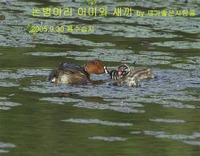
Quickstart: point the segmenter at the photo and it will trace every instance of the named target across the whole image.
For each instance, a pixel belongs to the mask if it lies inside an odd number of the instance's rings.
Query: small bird
[[[109,72],[110,75],[112,80],[114,80],[113,85],[122,86],[128,86],[130,87],[137,86],[135,87],[140,86],[140,80],[151,78],[155,78],[155,76],[152,72],[150,68],[142,67],[134,67],[130,68],[127,64],[121,64],[118,68],[118,70],[113,70]]]
[[[89,82],[91,82],[90,75],[91,74],[99,74],[108,73],[107,68],[101,60],[99,60],[95,59],[97,60],[88,61],[83,67],[78,65],[66,63],[62,63],[55,69],[50,72],[48,80],[53,83],[58,84],[86,84]]]
[[[125,76],[131,74],[131,76],[137,76],[140,80],[145,79],[151,78],[155,78],[156,76],[153,74],[151,69],[146,67],[134,67],[130,68],[127,64],[121,64],[118,68],[118,73],[119,77],[121,75]]]

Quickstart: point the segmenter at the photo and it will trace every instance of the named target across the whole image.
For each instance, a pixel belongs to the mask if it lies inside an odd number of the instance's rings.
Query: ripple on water
[[[0,81],[0,86],[3,87],[16,87],[21,85],[15,83],[3,81]]]
[[[113,106],[109,104],[104,104],[94,103],[86,102],[88,103],[84,102],[81,102],[72,106],[82,108],[95,109],[104,110],[108,110],[124,113],[144,113],[145,111],[146,110],[137,109],[133,109],[133,108],[129,106],[127,107],[128,106],[124,106],[118,105],[120,106],[115,105]]]
[[[10,151],[6,150],[0,149],[0,153],[8,153]]]
[[[88,60],[88,59],[90,60],[98,58],[104,61],[110,61],[108,62],[113,61],[111,62],[116,61],[122,60],[121,59],[125,56],[123,55],[128,54],[132,52],[131,50],[126,50],[112,49],[100,48],[96,47],[98,48],[90,49],[90,50],[85,52],[75,51],[69,51],[68,54],[73,56],[69,57],[68,55],[68,58],[73,58],[74,60],[74,56],[76,56],[75,59],[78,60]]]
[[[192,145],[199,145],[199,141],[190,141],[192,140],[200,138],[200,133],[198,132],[194,132],[190,135],[178,134],[171,134],[167,132],[161,131],[152,131],[147,130],[143,131],[145,135],[149,135],[154,136],[157,138],[165,138],[175,140],[179,140],[183,142],[184,143]],[[185,140],[188,139],[190,140]]]
[[[164,98],[156,97],[152,98],[154,97],[149,98],[141,97],[140,98],[136,98],[135,101],[136,102],[140,102],[149,103],[162,105],[163,107],[170,108],[178,108],[182,109],[184,108],[191,109],[195,109],[199,107],[196,106],[188,104],[184,104],[180,102],[178,102],[162,99]]]
[[[170,66],[175,67],[180,69],[191,70],[195,70],[200,69],[200,65],[193,64],[187,63],[175,63],[177,64],[173,64]],[[198,77],[200,75],[197,71]]]
[[[187,60],[188,58],[187,62],[191,64],[197,65],[199,67],[200,63],[200,57],[198,56],[194,56],[192,57],[188,57]],[[199,71],[200,69],[200,68],[194,68],[195,69]],[[200,73],[198,71],[198,73],[200,77]]]
[[[33,76],[47,76],[49,75],[50,69],[19,69],[15,72],[10,70],[5,71],[1,71],[0,74],[0,79],[22,79],[26,77]]]
[[[127,103],[122,101],[122,102],[117,101],[109,104],[111,106],[117,106],[120,107],[118,106],[127,107],[144,107],[144,105],[137,103]]]
[[[146,130],[145,129],[144,134],[148,135],[152,135],[158,138],[165,138],[177,140],[190,139],[195,139],[200,138],[200,133],[198,132],[193,132],[192,135],[175,134],[171,134],[167,132],[161,131],[152,131]]]
[[[1,101],[0,102],[0,110],[8,110],[12,108],[13,107],[21,105],[21,104],[15,102]]]
[[[33,86],[25,87],[21,88],[22,90],[27,91],[41,93],[78,93],[85,88],[80,87],[76,86],[78,87],[74,87],[69,85],[58,85],[47,83],[43,83],[42,86]]]
[[[184,104],[180,102],[165,101],[164,101],[159,104],[161,104],[165,107],[170,108],[181,108],[194,109],[198,107],[192,105],[186,104]]]
[[[70,98],[58,97],[47,97],[39,99],[42,101],[48,101],[55,104],[61,104],[62,105],[66,103],[73,102],[81,102],[82,100]]]
[[[19,75],[30,76],[48,76],[50,71],[50,69],[18,69],[17,72]]]
[[[77,123],[88,124],[98,124],[108,126],[132,126],[134,125],[130,123],[126,123],[116,122],[104,121],[97,119],[83,119],[79,118],[77,119],[69,118],[71,119],[62,120],[60,121],[67,122]]]
[[[195,42],[183,41],[167,41],[163,42],[157,42],[157,43],[155,42],[151,44],[158,46],[169,47],[173,49],[199,49],[199,42]]]
[[[200,141],[183,141],[183,143],[191,145],[195,145],[200,146]]]
[[[3,148],[12,148],[16,147],[16,145],[9,143],[0,142],[0,153],[8,153],[9,151],[10,150],[6,150]],[[3,149],[1,149],[2,147]]]
[[[0,74],[0,79],[20,79],[26,77],[24,75],[16,74],[18,73],[13,73],[13,71],[1,71]]]
[[[170,123],[185,123],[185,121],[184,120],[170,119],[149,119],[150,121],[157,122]]]
[[[100,140],[109,142],[120,141],[126,141],[127,139],[126,138],[118,137],[111,137],[99,136],[95,136],[93,137],[89,137],[89,139],[94,140]]]
[[[5,97],[0,97],[0,100],[7,100],[9,98]]]
[[[131,131],[130,134],[135,134],[135,135],[143,133],[140,131]]]
[[[54,52],[56,53],[52,52],[32,52],[30,53],[25,53],[26,55],[39,56],[47,56],[51,57],[62,56],[66,56],[70,54],[67,52]]]

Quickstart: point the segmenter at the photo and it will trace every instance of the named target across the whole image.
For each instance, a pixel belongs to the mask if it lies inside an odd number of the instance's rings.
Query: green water
[[[190,1],[186,3],[182,0],[164,2],[155,0],[149,1],[111,1],[107,3],[100,1],[96,1],[95,7],[108,7],[108,16],[102,17],[87,16],[81,17],[75,14],[70,17],[32,17],[32,8],[57,7],[71,6],[76,10],[81,7],[89,7],[86,1],[82,2],[62,1],[32,1],[15,0],[0,2],[0,113],[0,155],[14,156],[75,155],[120,155],[132,155],[173,156],[177,155],[186,156],[200,156],[200,150],[200,48],[200,29],[199,25],[200,19],[199,10],[200,4],[196,1]],[[115,68],[122,63],[126,63],[131,66],[135,60],[137,66],[147,66],[151,68],[158,78],[141,82],[141,88],[132,88],[112,86],[108,74],[91,76],[93,80],[101,80],[105,82],[94,86],[90,85],[77,86],[57,85],[52,84],[47,81],[49,72],[61,62],[73,63],[82,65],[88,60],[101,59],[111,69]],[[162,10],[195,10],[196,16],[152,16],[139,17],[134,14],[127,17],[114,17],[111,12],[115,7],[131,6],[133,11]],[[42,26],[86,26],[90,25],[94,26],[94,32],[65,32],[28,33],[27,28],[28,24]]]

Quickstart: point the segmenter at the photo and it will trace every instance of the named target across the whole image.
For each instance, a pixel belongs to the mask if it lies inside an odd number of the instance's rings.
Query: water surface
[[[169,155],[196,156],[200,155],[200,93],[200,29],[199,25],[200,19],[199,11],[200,3],[192,0],[187,2],[183,0],[174,1],[170,0],[166,2],[154,0],[148,1],[112,1],[108,2],[96,1],[95,7],[108,7],[108,16],[79,16],[75,14],[70,17],[57,16],[43,17],[32,17],[32,8],[57,7],[63,8],[67,6],[72,7],[76,11],[81,7],[92,7],[85,1],[62,1],[50,0],[42,2],[36,1],[13,0],[0,2],[0,41],[0,154],[5,155],[19,156],[36,155],[125,155]],[[158,78],[141,82],[141,87],[135,88],[120,87],[112,86],[108,74],[91,76],[95,80],[104,80],[104,83],[93,85],[81,85],[77,86],[57,85],[52,84],[47,81],[49,72],[61,62],[74,63],[80,65],[91,59],[102,59],[110,70],[125,62],[131,66],[136,60],[136,66],[146,66],[152,68]],[[40,26],[94,26],[94,32],[64,32],[28,33],[27,25]],[[136,11],[143,11],[148,12],[148,10],[191,10],[195,11],[195,16],[186,15],[168,16],[147,16],[142,17],[136,16]],[[131,7],[133,11],[133,16],[114,16],[111,11],[118,7]]]

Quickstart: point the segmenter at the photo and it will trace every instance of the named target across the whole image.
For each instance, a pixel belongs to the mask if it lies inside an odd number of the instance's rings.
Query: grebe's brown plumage
[[[62,63],[55,69],[50,72],[49,77],[49,81],[56,84],[84,84],[90,82],[90,74],[99,74],[108,73],[107,70],[107,69],[103,62],[99,60],[91,60],[93,61],[88,61],[84,66],[84,67],[78,65],[66,63]]]

